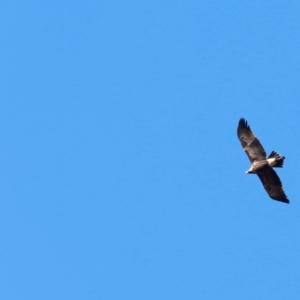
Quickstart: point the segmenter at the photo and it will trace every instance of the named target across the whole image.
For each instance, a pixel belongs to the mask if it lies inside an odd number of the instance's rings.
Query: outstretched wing
[[[257,174],[261,181],[264,187],[268,194],[272,199],[286,203],[290,203],[282,187],[282,184],[280,179],[275,171],[270,167],[264,167],[259,174]]]
[[[263,147],[260,142],[255,136],[251,130],[249,125],[248,125],[246,120],[243,118],[241,118],[238,125],[237,132],[238,137],[241,143],[244,150],[248,156],[252,164],[254,160],[262,160],[266,159],[266,153]]]

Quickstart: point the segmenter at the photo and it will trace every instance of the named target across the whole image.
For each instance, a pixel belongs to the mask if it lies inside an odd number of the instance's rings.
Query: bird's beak
[[[246,174],[248,174],[249,173],[248,169],[245,173]]]

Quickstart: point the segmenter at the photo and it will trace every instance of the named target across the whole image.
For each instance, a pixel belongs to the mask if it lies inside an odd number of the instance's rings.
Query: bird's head
[[[249,174],[255,174],[255,172],[254,172],[252,167],[244,173]]]

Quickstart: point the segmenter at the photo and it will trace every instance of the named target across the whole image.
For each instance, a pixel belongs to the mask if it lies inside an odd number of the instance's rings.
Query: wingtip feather
[[[238,128],[243,129],[241,128],[245,128],[251,130],[249,125],[246,119],[244,118],[240,118],[238,126]]]

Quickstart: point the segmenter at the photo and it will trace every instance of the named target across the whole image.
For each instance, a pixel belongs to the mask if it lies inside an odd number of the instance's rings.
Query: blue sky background
[[[244,299],[300,299],[300,207],[299,203],[300,77],[300,6],[299,1],[125,1],[11,1],[0,3],[1,64],[0,115],[1,141],[0,171],[1,179],[0,239],[0,287],[2,299],[87,299],[193,299]],[[275,150],[286,156],[285,167],[278,170],[291,204],[287,205],[270,199],[256,176],[243,174],[249,167],[249,162],[236,136],[236,128],[240,117],[246,118],[268,153]]]

